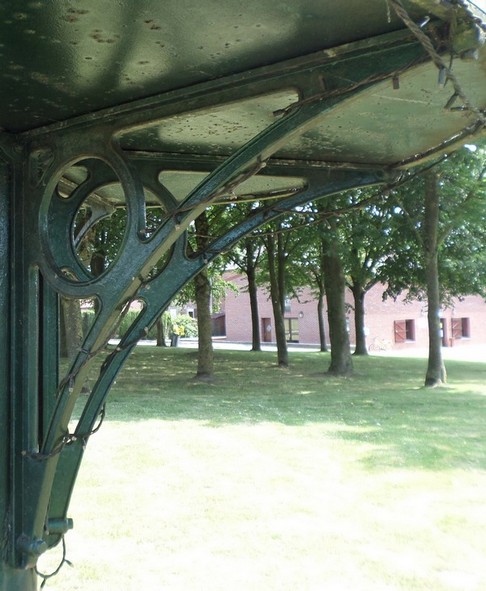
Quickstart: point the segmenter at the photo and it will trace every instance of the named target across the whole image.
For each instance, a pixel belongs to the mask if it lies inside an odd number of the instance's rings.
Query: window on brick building
[[[299,342],[299,331],[298,318],[285,318],[286,338],[286,342]]]
[[[415,321],[412,319],[408,319],[410,320],[405,320],[406,326],[406,340],[409,341],[415,341]]]
[[[452,338],[455,339],[470,338],[470,319],[466,317],[462,318],[454,318],[451,320],[452,334]]]
[[[286,297],[284,301],[284,312],[286,313],[290,313],[291,311],[291,299],[288,297]]]
[[[394,321],[394,337],[396,343],[401,343],[409,341],[415,341],[415,321],[412,319],[408,319],[404,320],[400,320]]]

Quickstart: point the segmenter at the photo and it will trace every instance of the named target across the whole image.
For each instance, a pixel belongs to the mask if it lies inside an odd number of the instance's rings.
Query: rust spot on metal
[[[70,8],[66,11],[69,13],[79,15],[84,15],[89,13],[89,10],[85,9],[80,9]]]
[[[152,30],[159,30],[162,28],[152,19],[148,19],[143,22]]]

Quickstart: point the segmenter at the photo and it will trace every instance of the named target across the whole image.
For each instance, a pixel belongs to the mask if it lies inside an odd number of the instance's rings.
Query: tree
[[[315,291],[318,302],[318,315],[320,323],[321,343],[321,350],[326,350],[322,313],[325,284],[322,259],[324,246],[320,235],[315,228],[323,228],[319,224],[321,220],[331,219],[333,241],[338,246],[336,253],[339,257],[345,278],[346,287],[350,289],[354,299],[354,310],[356,342],[354,355],[364,355],[368,354],[366,342],[364,308],[365,296],[368,290],[381,280],[380,269],[383,259],[393,246],[389,229],[390,207],[386,205],[386,190],[371,188],[361,188],[333,195],[332,200],[328,199],[320,200],[313,210],[313,214],[308,216],[308,225],[300,231],[299,236],[307,243],[307,250],[302,263],[305,267],[315,286]],[[329,223],[325,228],[331,232]]]
[[[278,366],[286,368],[289,364],[288,352],[286,336],[284,316],[286,292],[285,279],[285,268],[288,257],[284,245],[284,236],[279,230],[282,224],[278,222],[275,233],[268,231],[263,239],[266,249],[270,291],[270,295],[273,313],[277,348]]]
[[[352,363],[346,314],[345,291],[346,285],[344,271],[341,259],[343,249],[339,233],[340,209],[337,203],[335,195],[332,200],[325,199],[307,207],[299,212],[302,221],[298,236],[299,248],[298,252],[300,256],[293,258],[293,262],[297,264],[296,282],[305,281],[309,285],[309,276],[317,286],[319,326],[321,341],[321,351],[326,350],[323,317],[322,319],[324,292],[327,302],[329,333],[331,348],[331,362],[327,372],[339,375],[349,375],[352,371]]]
[[[345,292],[346,286],[345,275],[342,260],[343,244],[339,229],[342,213],[339,197],[333,196],[332,202],[327,199],[321,200],[312,206],[311,211],[305,211],[307,228],[304,232],[308,240],[301,240],[301,244],[310,240],[312,247],[307,249],[304,268],[311,269],[311,274],[318,283],[318,293],[319,297],[318,312],[322,314],[324,291],[326,297],[328,314],[329,334],[331,349],[331,362],[327,373],[339,375],[349,375],[353,371],[346,311]],[[320,325],[321,340],[321,351],[326,347],[322,345],[324,335],[324,324],[321,320]],[[318,264],[320,269],[315,269]]]
[[[156,322],[156,346],[159,347],[166,347],[166,332],[163,320],[161,315]]]
[[[244,268],[248,282],[248,290],[250,302],[252,333],[252,346],[251,351],[257,352],[261,350],[261,340],[257,293],[258,289],[257,276],[257,271],[258,265],[262,251],[262,245],[257,243],[251,236],[246,238],[244,242],[245,258],[245,264]]]
[[[300,286],[308,285],[309,279],[305,272],[305,267],[303,263],[307,249],[307,245],[302,233],[303,227],[301,216],[304,212],[289,213],[286,217],[264,227],[261,232],[261,238],[265,246],[266,256],[266,263],[260,270],[259,276],[261,280],[268,282],[274,318],[278,360],[279,367],[288,367],[287,333],[285,323],[285,302],[289,296],[298,296]]]
[[[353,369],[346,317],[345,294],[345,277],[340,257],[338,235],[336,231],[336,218],[331,218],[327,223],[323,221],[321,238],[323,255],[322,259],[325,287],[328,309],[329,334],[331,345],[331,362],[327,372],[336,375],[349,375]]]
[[[314,237],[308,250],[305,265],[314,289],[317,301],[317,312],[319,333],[320,349],[321,352],[328,352],[326,340],[325,320],[324,309],[324,303],[326,295],[325,289],[324,264],[323,260],[325,247],[322,241]]]
[[[257,237],[251,235],[248,236],[230,252],[226,256],[230,262],[246,275],[248,284],[248,291],[250,302],[250,307],[252,331],[252,344],[251,351],[257,352],[261,350],[261,341],[260,326],[257,294],[258,288],[257,272],[263,249],[263,242]]]
[[[194,299],[197,309],[198,343],[198,361],[196,378],[202,380],[210,380],[213,378],[214,364],[214,353],[212,343],[211,298],[211,287],[208,269],[206,265],[196,276],[193,281],[194,293]],[[209,212],[206,210],[196,218],[194,222],[194,233],[192,239],[188,244],[191,256],[205,252],[210,242],[210,231]]]
[[[425,386],[435,386],[446,381],[446,372],[442,356],[441,346],[440,323],[440,307],[441,303],[439,279],[438,257],[439,253],[439,203],[440,199],[438,183],[438,174],[433,170],[427,173],[425,177],[424,198],[424,217],[422,246],[423,250],[425,278],[428,306],[429,354],[425,382]]]
[[[439,315],[441,306],[447,304],[450,297],[476,293],[484,293],[486,286],[484,268],[485,263],[484,248],[478,252],[477,235],[484,235],[484,223],[486,212],[486,188],[484,183],[486,171],[486,152],[482,146],[472,152],[463,148],[431,167],[414,174],[411,181],[399,189],[392,192],[392,196],[395,201],[394,235],[401,247],[385,262],[389,281],[388,293],[395,295],[408,288],[411,297],[428,299],[429,359],[424,385],[430,387],[445,382],[446,374],[442,359]],[[469,264],[459,264],[449,257],[458,250],[458,236],[465,238],[470,245],[475,244],[472,257],[463,257]],[[472,272],[471,264],[477,265],[476,273]],[[451,273],[449,268],[454,268],[455,272]]]
[[[60,356],[65,358],[72,359],[78,353],[83,341],[83,330],[81,310],[79,300],[61,297],[60,300]]]
[[[371,288],[382,280],[381,269],[383,261],[394,249],[393,239],[390,228],[390,220],[393,214],[392,209],[387,202],[388,189],[372,187],[355,189],[334,195],[332,201],[326,200],[319,203],[320,215],[322,219],[332,219],[334,241],[339,244],[339,256],[347,287],[353,295],[355,331],[356,339],[354,355],[368,355],[366,340],[365,319],[365,295]]]
[[[368,350],[366,341],[365,318],[365,297],[367,292],[381,280],[380,268],[383,260],[394,248],[393,238],[389,229],[390,209],[386,202],[386,189],[364,188],[349,192],[343,196],[348,209],[339,219],[338,231],[341,243],[341,258],[346,279],[346,284],[353,296],[354,308],[355,338],[356,338],[354,355],[368,355]]]
[[[212,342],[212,312],[224,295],[226,290],[232,286],[221,279],[220,269],[224,262],[220,259],[206,266],[195,276],[194,280],[185,286],[178,294],[175,300],[176,304],[190,301],[195,302],[197,310],[198,344],[198,362],[196,378],[207,381],[213,379],[214,369],[214,354]],[[195,220],[187,243],[188,256],[203,256],[211,243],[213,234],[217,234],[218,213],[216,208],[208,208],[199,216]]]

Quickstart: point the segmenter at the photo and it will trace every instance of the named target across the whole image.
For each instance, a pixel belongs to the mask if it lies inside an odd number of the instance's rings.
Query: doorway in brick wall
[[[261,323],[261,328],[262,338],[263,342],[271,342],[272,340],[272,327],[271,318],[262,318]]]

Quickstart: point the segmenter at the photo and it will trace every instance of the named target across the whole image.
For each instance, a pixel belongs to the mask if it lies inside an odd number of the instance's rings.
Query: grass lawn
[[[441,590],[481,591],[486,589],[486,364],[448,361],[449,385],[431,390],[422,389],[425,360],[385,357],[354,359],[355,374],[351,379],[325,376],[329,356],[321,353],[290,353],[290,370],[277,369],[275,354],[216,350],[217,380],[212,384],[194,382],[196,351],[189,349],[138,347],[120,376],[110,396],[105,423],[89,442],[70,510],[76,526],[66,537],[68,559],[73,562],[47,583],[46,590],[97,591],[324,591]],[[41,568],[49,571],[59,559],[59,548],[42,558]]]

